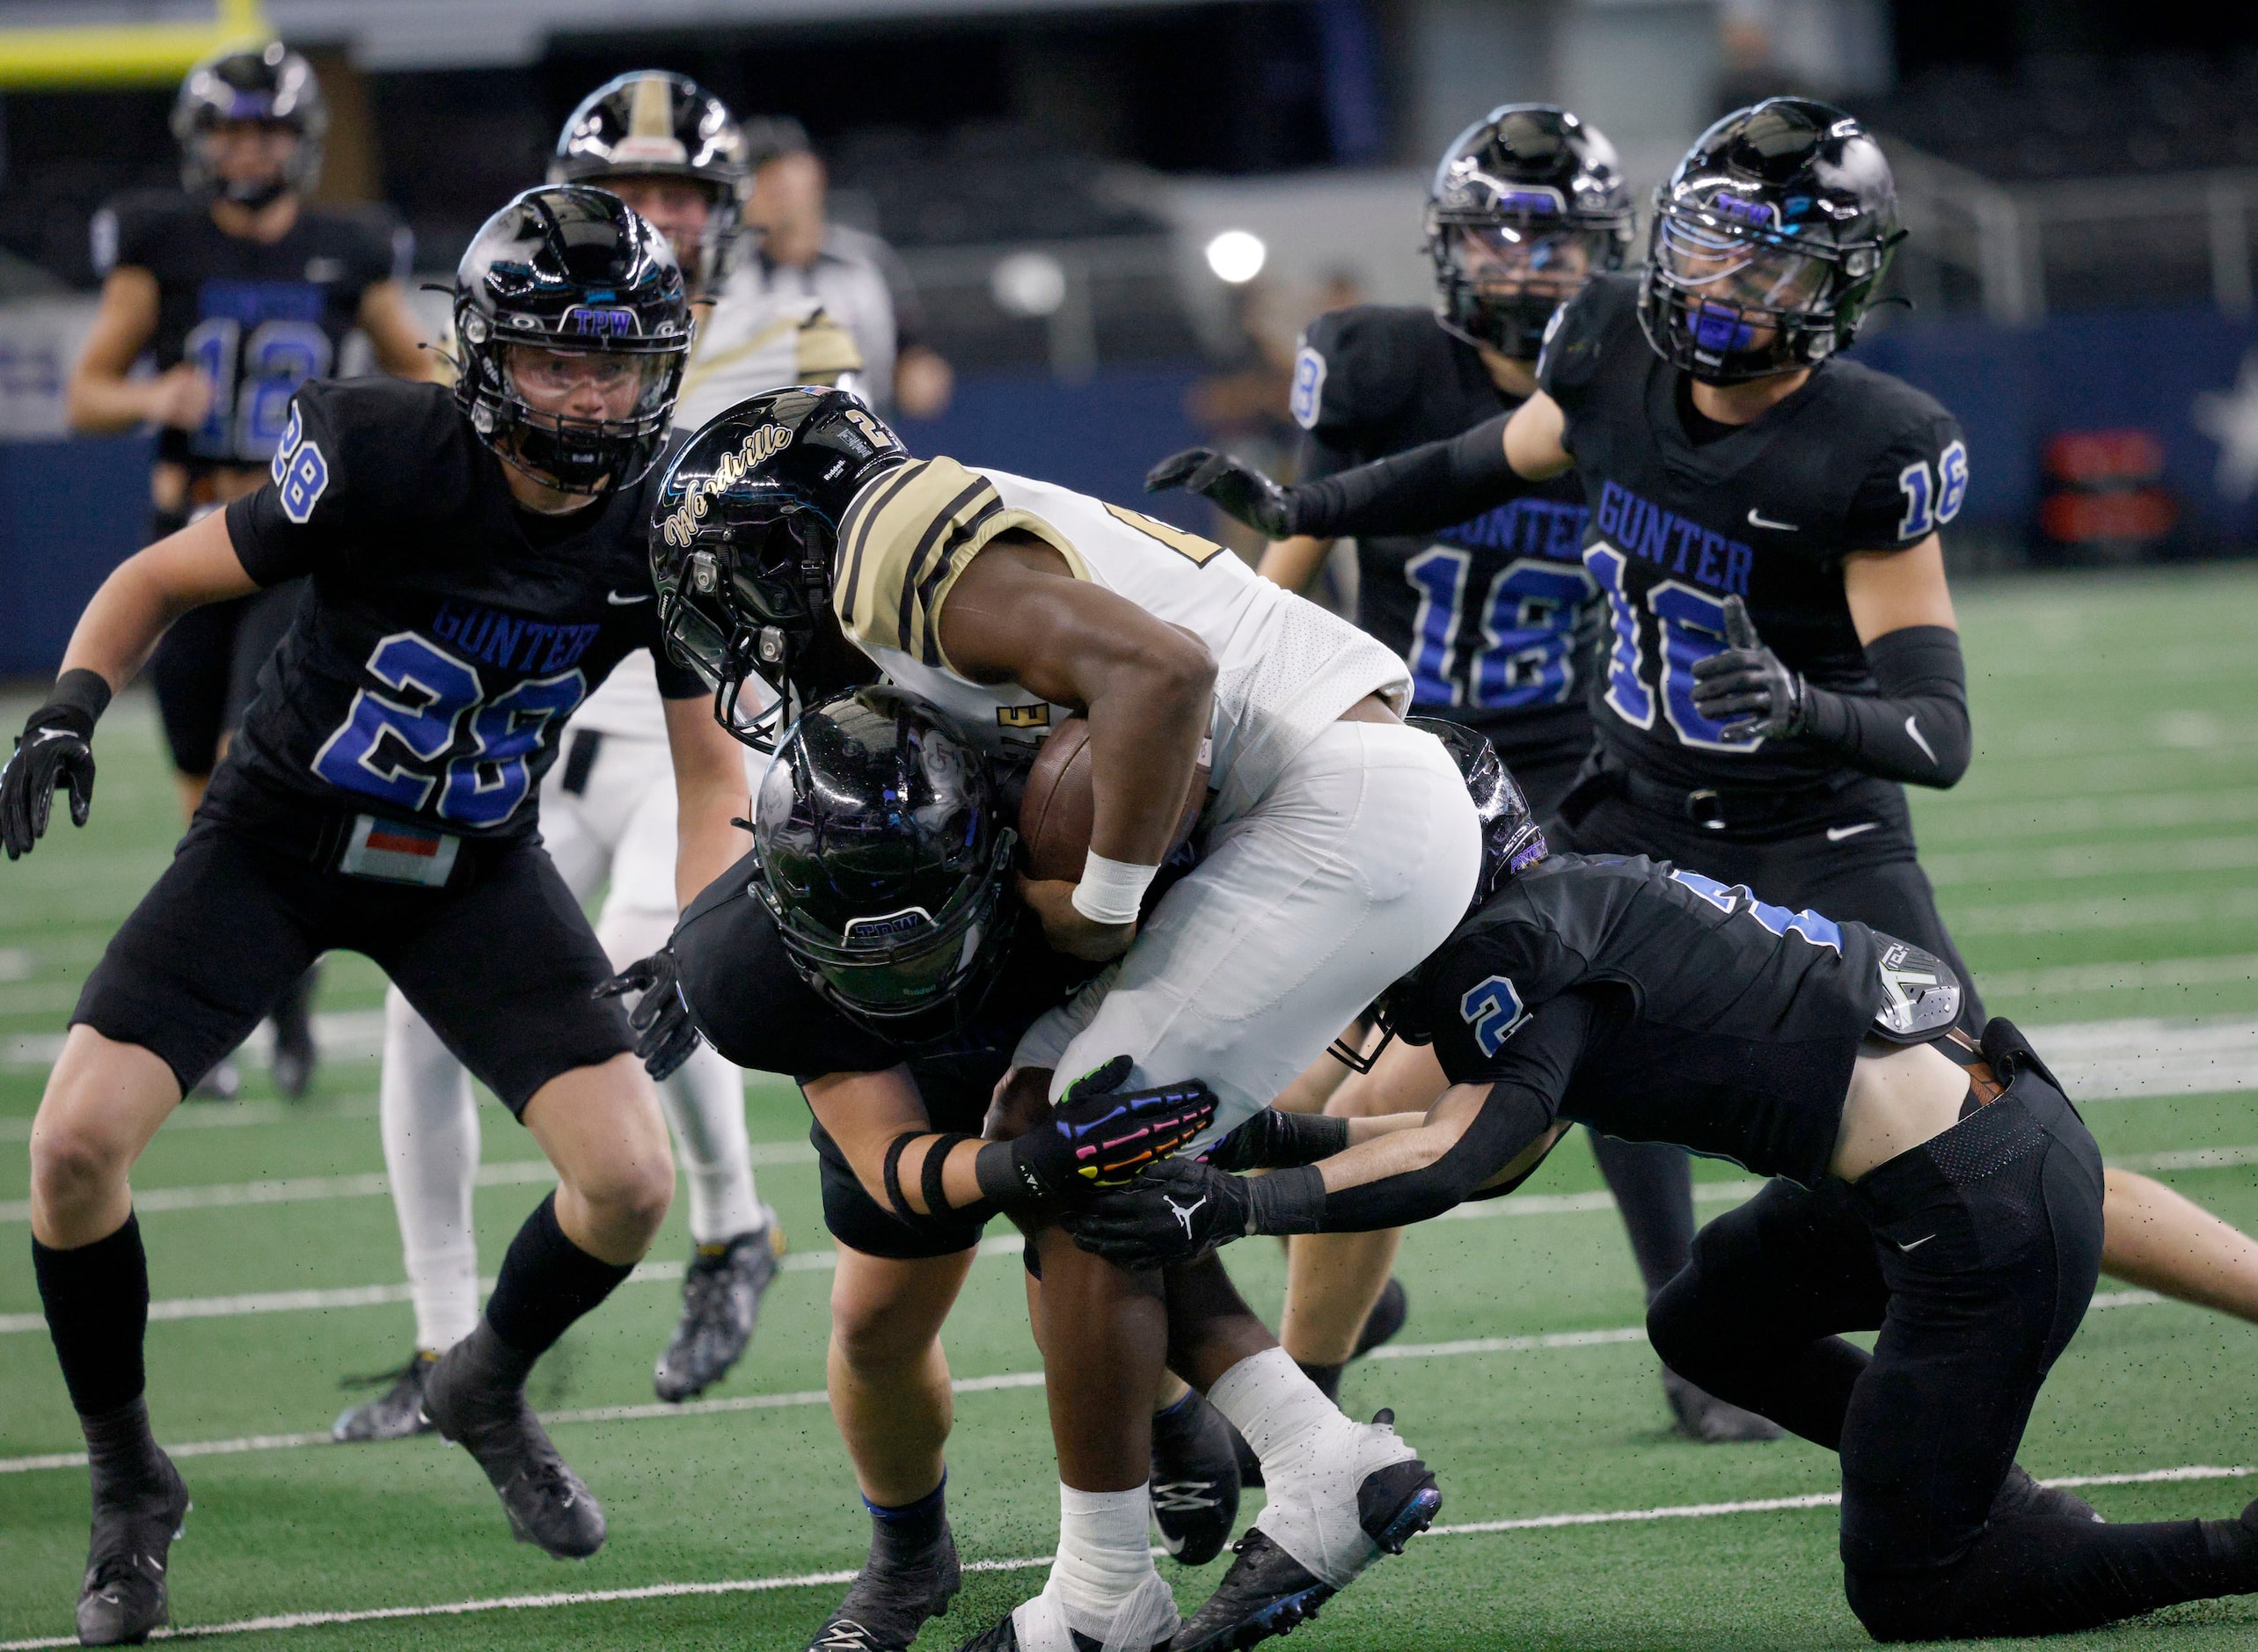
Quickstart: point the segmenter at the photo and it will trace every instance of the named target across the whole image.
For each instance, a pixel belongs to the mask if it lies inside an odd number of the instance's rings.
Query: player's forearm
[[[1213,718],[1214,664],[1202,647],[1180,649],[1170,658],[1124,662],[1106,674],[1103,688],[1087,702],[1094,808],[1090,852],[1109,860],[1143,866],[1158,866],[1172,841]]]
[[[1291,488],[1291,525],[1297,535],[1325,537],[1341,535],[1407,535],[1436,530],[1470,519],[1524,491],[1526,485],[1507,462],[1502,439],[1507,420],[1502,414],[1448,441],[1433,442]]]
[[[747,835],[733,823],[733,817],[742,816],[749,808],[742,769],[737,769],[734,783],[727,775],[709,777],[681,787],[678,793],[678,838],[675,880],[678,910],[686,910],[694,898],[740,859],[750,845]]]
[[[1963,777],[1972,756],[1972,727],[1967,701],[1964,664],[1956,633],[1940,625],[1917,625],[1888,632],[1867,642],[1867,654],[1879,691],[1874,695],[1852,695],[1804,686],[1803,736],[1839,754],[1855,767],[1881,778],[1945,789]]]
[[[1256,569],[1261,576],[1297,594],[1304,591],[1322,565],[1332,543],[1331,538],[1299,534],[1268,544]]]
[[[157,419],[157,380],[138,379],[83,367],[69,379],[66,392],[66,423],[74,433],[84,435],[116,435]]]
[[[131,557],[111,574],[84,609],[65,651],[62,669],[91,669],[118,691],[135,676],[167,628],[184,613],[207,603],[247,594],[257,588],[237,559],[228,537],[225,513],[216,511]]]

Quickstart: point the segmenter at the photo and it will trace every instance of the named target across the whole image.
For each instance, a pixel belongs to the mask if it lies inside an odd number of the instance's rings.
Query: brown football
[[[1060,722],[1043,742],[1027,776],[1019,810],[1019,829],[1027,874],[1033,879],[1078,881],[1084,869],[1094,820],[1094,798],[1086,720],[1072,716]],[[1180,845],[1188,837],[1205,802],[1209,769],[1203,763],[1195,769],[1172,845]]]

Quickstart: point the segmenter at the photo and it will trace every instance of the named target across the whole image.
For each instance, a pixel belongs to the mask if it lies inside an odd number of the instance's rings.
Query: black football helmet
[[[486,222],[462,258],[455,283],[454,322],[459,355],[454,396],[483,442],[508,464],[570,493],[591,494],[631,486],[654,464],[670,423],[691,338],[691,320],[681,271],[664,239],[613,194],[582,186],[545,186],[523,192]],[[613,357],[634,378],[635,400],[624,419],[590,420],[542,411],[525,400],[509,358],[512,346]]]
[[[772,917],[793,969],[821,997],[857,1020],[919,1036],[943,1036],[975,1013],[1005,957],[1017,919],[1006,899],[1015,837],[980,752],[935,705],[891,684],[861,688],[809,708],[784,736],[757,791],[753,826],[760,874],[753,888]]]
[[[742,213],[752,185],[746,142],[738,123],[724,102],[686,77],[661,70],[637,70],[618,76],[590,94],[567,118],[549,164],[550,183],[584,183],[603,188],[608,178],[661,176],[686,179],[700,186],[709,198],[706,228],[698,245],[674,248],[693,298],[707,298],[718,292],[742,230]]]
[[[832,558],[840,521],[861,487],[908,459],[899,438],[851,391],[801,385],[761,393],[716,416],[675,457],[658,489],[648,537],[659,619],[670,654],[716,691],[716,716],[740,740],[765,751],[801,705],[875,672],[845,641],[831,609]],[[745,682],[757,676],[779,696],[769,710],[749,717],[740,706]]]
[[[329,115],[317,77],[308,60],[276,41],[259,48],[228,49],[204,59],[189,70],[177,93],[171,117],[171,128],[181,147],[183,189],[193,194],[210,191],[237,205],[257,211],[291,191],[307,192],[318,182]],[[279,172],[259,180],[230,182],[219,177],[209,152],[209,136],[220,127],[237,123],[257,123],[284,127],[296,133],[298,142]]]
[[[1436,276],[1436,309],[1443,326],[1465,340],[1524,362],[1536,359],[1550,318],[1594,273],[1622,268],[1633,240],[1633,208],[1611,143],[1570,112],[1546,105],[1505,105],[1468,127],[1446,151],[1433,177],[1426,214],[1426,244]]]
[[[1656,195],[1649,251],[1641,282],[1639,314],[1647,339],[1662,358],[1704,383],[1738,383],[1807,367],[1852,343],[1904,230],[1899,227],[1893,174],[1879,144],[1856,119],[1831,106],[1800,98],[1774,98],[1728,115],[1700,137]]]

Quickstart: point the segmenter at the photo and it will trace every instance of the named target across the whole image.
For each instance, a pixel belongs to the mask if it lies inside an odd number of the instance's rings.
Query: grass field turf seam
[[[1459,1516],[1776,1502],[1764,1516],[1521,1529],[1419,1546],[1362,1581],[1290,1644],[1312,1651],[1809,1652],[1868,1644],[1841,1602],[1829,1458],[1807,1447],[1694,1448],[1664,1434],[1651,1356],[1634,1335],[1640,1290],[1611,1222],[1439,1223],[1407,1239],[1403,1268],[1424,1342],[1501,1347],[1492,1357],[1401,1356],[1351,1371],[1351,1402],[1395,1405]],[[2258,805],[2258,661],[2247,641],[2258,579],[2235,568],[2173,576],[2078,577],[1959,591],[1980,756],[1955,793],[1911,794],[1919,837],[1944,875],[1940,901],[1992,1007],[2028,1024],[2258,1016],[2258,983],[2241,973],[2258,888],[2245,847]],[[490,1489],[462,1454],[433,1444],[208,1457],[187,1469],[200,1507],[174,1570],[179,1612],[204,1624],[420,1601],[613,1591],[617,1598],[521,1614],[321,1624],[232,1640],[302,1651],[591,1647],[796,1650],[829,1604],[822,1588],[629,1597],[672,1584],[839,1575],[859,1557],[863,1520],[821,1404],[822,1275],[792,1273],[772,1292],[761,1337],[712,1414],[576,1428],[568,1449],[613,1513],[613,1545],[571,1575],[508,1539]],[[2123,1477],[2158,1465],[2257,1463],[2258,1331],[2174,1305],[2094,1315],[2064,1359],[2033,1420],[2025,1461]],[[178,835],[145,703],[130,694],[104,726],[95,823],[58,832],[30,867],[0,868],[0,1049],[54,1037],[65,1003]],[[157,1324],[150,1335],[161,1431],[187,1438],[305,1431],[336,1408],[335,1372],[398,1362],[405,1310],[381,1307]],[[397,1277],[397,1244],[381,1197],[150,1214],[151,1274],[168,1299]],[[152,1187],[377,1173],[370,1063],[332,1062],[313,1107],[277,1107],[255,1068],[242,1119],[188,1109],[143,1160]],[[1054,1480],[1038,1377],[960,1405],[951,1509],[968,1559],[1037,1555],[1055,1536]],[[2112,1159],[2145,1159],[2240,1225],[2258,1228],[2258,1174],[2235,1162],[2193,1172],[2165,1165],[2258,1141],[2249,1095],[2138,1097],[2088,1113]],[[0,1483],[0,1636],[64,1631],[84,1544],[84,1483],[72,1473],[25,1473]],[[649,1365],[672,1315],[671,1291],[623,1291],[544,1364],[548,1407],[615,1414],[649,1409]],[[1021,1372],[1032,1361],[1016,1269],[977,1268],[946,1334],[958,1370]],[[0,1452],[53,1450],[70,1431],[43,1338],[0,1339]],[[2258,1601],[2190,1607],[2064,1645],[2214,1652],[2258,1646]],[[2228,1515],[2245,1500],[2237,1482],[2111,1485],[2093,1494],[2112,1519]],[[981,1571],[918,1652],[954,1647],[1034,1586],[1027,1569]],[[748,1098],[756,1138],[797,1147],[806,1115],[788,1089],[756,1083]],[[382,981],[362,960],[334,959],[322,1002],[368,1026]],[[1536,1198],[1604,1212],[1588,1153],[1556,1152]],[[762,1183],[805,1245],[822,1244],[811,1176],[782,1166]],[[513,1180],[479,1196],[480,1254],[495,1258],[533,1194]],[[40,1073],[0,1063],[0,1143],[22,1141]],[[1259,1306],[1275,1306],[1276,1261],[1249,1245],[1231,1262]],[[0,1243],[0,1310],[35,1308],[23,1254]],[[522,1163],[526,1144],[488,1112],[488,1153]],[[0,1193],[19,1194],[22,1159],[0,1147]],[[1169,1572],[1188,1607],[1215,1577]],[[685,1250],[676,1217],[658,1246],[667,1268]],[[1702,1169],[1711,1201],[1738,1175]],[[800,1406],[735,1406],[777,1393],[810,1399]]]

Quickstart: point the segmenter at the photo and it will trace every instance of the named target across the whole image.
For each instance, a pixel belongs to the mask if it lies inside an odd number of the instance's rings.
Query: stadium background
[[[326,192],[395,204],[438,280],[480,217],[530,180],[566,108],[606,75],[650,63],[685,69],[746,112],[798,115],[832,164],[838,213],[891,238],[910,264],[959,385],[945,415],[907,428],[911,446],[1058,479],[1128,503],[1150,459],[1202,435],[1271,463],[1290,453],[1282,364],[1301,319],[1349,291],[1410,303],[1424,296],[1417,212],[1426,164],[1465,120],[1508,97],[1567,101],[1617,138],[1641,194],[1711,113],[1772,90],[1832,94],[1875,123],[1896,161],[1913,237],[1894,280],[1916,309],[1884,311],[1861,353],[1944,397],[1969,426],[1976,480],[1948,544],[1966,629],[1979,755],[1961,788],[1915,799],[1924,853],[1952,926],[1995,1008],[2039,1027],[2112,1159],[2153,1171],[2244,1227],[2258,1219],[2258,333],[2250,318],[2258,176],[2258,23],[2197,5],[1836,0],[1274,0],[1184,4],[935,0],[644,0],[632,13],[578,0],[269,0],[268,4],[0,1],[0,727],[21,719],[86,593],[136,543],[145,515],[145,442],[62,440],[59,391],[91,297],[84,219],[105,194],[172,177],[169,84],[220,30],[267,25],[314,52],[336,111]],[[762,1177],[796,1245],[750,1356],[706,1403],[649,1405],[647,1360],[674,1312],[669,1267],[650,1265],[537,1378],[617,1534],[601,1558],[567,1573],[508,1540],[474,1466],[432,1441],[346,1450],[312,1444],[341,1402],[338,1377],[396,1363],[410,1334],[373,1118],[376,972],[341,959],[323,989],[328,1062],[311,1102],[187,1108],[135,1174],[150,1249],[159,1437],[196,1444],[176,1616],[205,1626],[312,1613],[314,1623],[245,1631],[248,1646],[798,1646],[860,1553],[862,1518],[820,1394],[826,1262],[799,1098],[756,1079],[749,1099]],[[1297,1646],[1813,1648],[1865,1643],[1838,1597],[1827,1459],[1806,1447],[1699,1448],[1663,1434],[1633,1271],[1581,1148],[1524,1195],[1412,1235],[1408,1344],[1348,1378],[1353,1404],[1392,1404],[1444,1478],[1450,1527],[1351,1591]],[[24,1241],[27,1125],[62,1020],[106,937],[162,866],[177,827],[148,704],[135,693],[105,723],[98,817],[0,874],[0,1645],[62,1634],[84,1530],[75,1429],[43,1334]],[[2258,1333],[2108,1286],[2042,1402],[2024,1458],[2040,1474],[2106,1477],[2089,1495],[2114,1519],[2231,1512],[2249,1499]],[[961,1387],[951,1504],[968,1560],[1029,1560],[1049,1546],[1054,1473],[1016,1272],[998,1243],[946,1335]],[[499,1111],[487,1110],[481,1216],[489,1266],[544,1166]],[[951,1646],[1034,1583],[1027,1568],[985,1572],[921,1647]],[[2258,1605],[2183,1609],[2174,1648],[2250,1645]],[[1209,249],[1234,230],[1264,243],[1252,279],[1224,282]],[[1274,1305],[1276,1260],[1250,1246],[1234,1266]],[[1737,1171],[1704,1167],[1705,1213],[1741,1195]],[[2145,1623],[2085,1643],[2145,1645]]]

